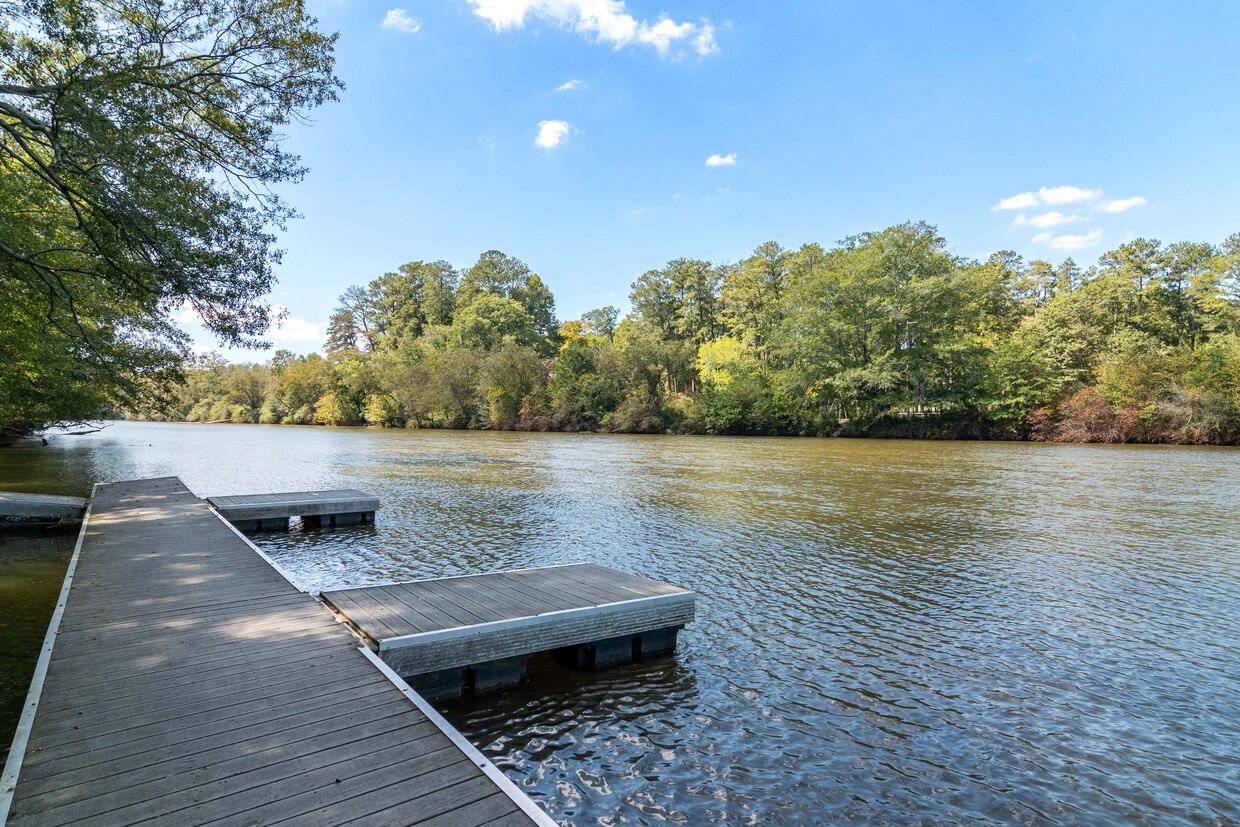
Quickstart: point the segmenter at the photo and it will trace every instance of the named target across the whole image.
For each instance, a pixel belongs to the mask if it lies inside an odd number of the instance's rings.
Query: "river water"
[[[892,441],[433,432],[122,423],[95,434],[0,451],[0,489],[87,495],[91,481],[177,474],[199,495],[343,487],[370,489],[384,501],[376,527],[259,535],[256,541],[305,588],[321,589],[572,562],[595,562],[685,586],[699,593],[698,620],[683,632],[675,658],[597,674],[576,674],[537,657],[521,690],[449,709],[449,719],[557,819],[566,824],[1240,824],[1240,450]],[[72,540],[0,541],[1,738],[7,740]]]

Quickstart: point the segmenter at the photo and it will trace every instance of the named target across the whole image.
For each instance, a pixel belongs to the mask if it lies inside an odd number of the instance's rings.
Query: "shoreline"
[[[483,432],[504,433],[582,434],[616,436],[692,436],[730,439],[769,438],[882,440],[902,440],[920,442],[983,442],[1081,446],[1085,445],[1240,448],[1240,441],[1222,442],[1129,439],[1125,440],[1079,440],[1041,439],[1018,436],[1006,436],[996,433],[962,436],[940,435],[921,435],[872,430],[868,433],[850,432],[823,434],[790,433],[726,433],[687,430],[645,431],[616,431],[603,429],[499,428],[492,427],[462,428],[442,426],[413,426],[397,427],[373,424],[333,425],[310,423],[282,423],[238,422],[227,420],[201,421],[133,418],[107,421],[112,422],[133,422],[166,424],[259,426],[285,428],[339,430],[416,431],[459,433]]]

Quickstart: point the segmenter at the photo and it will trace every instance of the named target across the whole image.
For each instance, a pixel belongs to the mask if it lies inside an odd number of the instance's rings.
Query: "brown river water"
[[[0,490],[87,495],[91,482],[177,474],[199,495],[346,487],[368,489],[383,498],[377,526],[258,535],[255,540],[305,588],[321,589],[573,562],[595,562],[689,587],[698,593],[698,620],[682,633],[676,657],[593,675],[570,672],[536,657],[520,690],[450,708],[449,719],[555,818],[566,824],[1151,824],[1240,825],[1240,449],[847,440],[529,434],[119,423],[95,434],[0,450]],[[73,542],[72,538],[0,538],[0,740],[7,747]]]

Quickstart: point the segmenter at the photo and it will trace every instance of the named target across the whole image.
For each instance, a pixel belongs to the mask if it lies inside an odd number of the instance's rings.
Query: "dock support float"
[[[597,671],[637,661],[646,661],[674,654],[678,632],[684,626],[671,626],[631,636],[620,636],[551,650],[552,657],[563,666],[580,671]]]
[[[520,655],[466,666],[401,677],[428,700],[437,703],[456,701],[467,695],[483,697],[518,687],[525,680],[525,667],[530,655]],[[573,670],[595,672],[636,662],[649,661],[674,654],[678,632],[683,626],[672,626],[632,636],[622,636],[553,649],[549,652],[556,663]]]

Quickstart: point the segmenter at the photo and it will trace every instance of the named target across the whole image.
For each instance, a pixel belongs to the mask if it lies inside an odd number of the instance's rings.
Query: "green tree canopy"
[[[263,299],[273,284],[272,266],[279,258],[273,234],[293,213],[271,187],[301,178],[305,169],[281,147],[280,127],[335,96],[341,84],[332,74],[334,36],[321,34],[298,0],[120,0],[0,0],[0,283],[7,301],[18,303],[26,312],[5,314],[3,360],[0,385],[20,396],[51,386],[66,403],[43,408],[26,422],[80,419],[96,401],[91,394],[123,399],[139,394],[144,376],[175,368],[188,343],[173,323],[173,315],[190,306],[225,344],[255,344],[272,319]],[[53,342],[40,354],[30,331]]]

